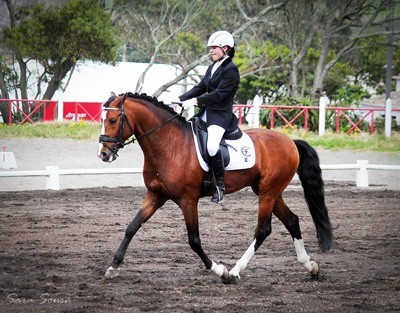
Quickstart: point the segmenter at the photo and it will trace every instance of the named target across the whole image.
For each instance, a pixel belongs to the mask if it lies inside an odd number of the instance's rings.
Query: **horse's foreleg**
[[[153,195],[148,193],[141,207],[135,217],[130,223],[126,229],[124,237],[112,261],[105,274],[106,278],[111,278],[115,277],[119,275],[119,266],[123,260],[128,247],[133,237],[142,225],[153,215],[155,211],[165,203],[165,201],[158,198]]]
[[[189,244],[192,250],[197,253],[197,254],[203,262],[205,264],[206,268],[210,270],[223,280],[223,281],[229,278],[229,274],[227,269],[223,264],[218,264],[210,259],[204,251],[202,247],[200,238],[198,221],[198,217],[197,204],[191,205],[183,205],[181,206],[184,216],[187,229],[188,235]]]
[[[205,253],[202,247],[199,233],[198,226],[192,224],[187,227],[188,232],[189,244],[193,251],[195,251],[205,265],[207,269],[209,269],[213,272],[219,277],[223,279],[229,278],[228,271],[226,267],[222,264],[218,264],[210,259]]]
[[[257,250],[268,236],[270,235],[272,230],[271,225],[271,214],[274,199],[269,197],[264,198],[262,201],[260,197],[259,213],[258,218],[258,222],[255,233],[255,238],[249,247],[243,255],[237,262],[235,266],[229,271],[229,275],[232,282],[234,282],[240,278],[240,274],[247,266],[249,262]]]
[[[313,277],[317,277],[319,272],[319,267],[316,262],[311,260],[305,249],[300,229],[299,220],[298,216],[293,213],[287,206],[282,198],[278,198],[274,206],[273,212],[284,225],[287,229],[291,235],[293,239],[298,262],[302,264],[311,274]]]

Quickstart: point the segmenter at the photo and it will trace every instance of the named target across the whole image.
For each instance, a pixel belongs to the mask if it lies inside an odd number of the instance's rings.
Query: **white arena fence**
[[[125,168],[103,169],[61,169],[57,166],[47,166],[45,170],[19,171],[4,171],[0,172],[0,177],[36,177],[41,176],[46,178],[46,188],[52,190],[60,190],[60,175],[92,175],[115,174],[142,174],[143,170],[142,168]],[[321,170],[356,170],[356,186],[364,188],[369,186],[369,175],[368,170],[400,170],[400,165],[391,165],[369,164],[368,160],[358,160],[356,164],[335,164],[321,165]],[[144,186],[143,180],[140,186]]]
[[[93,175],[116,174],[143,174],[143,168],[118,168],[108,169],[104,168],[94,169],[61,169],[57,166],[46,166],[45,170],[18,171],[0,172],[0,177],[37,177],[39,176],[46,177],[46,188],[53,190],[60,190],[60,175]],[[144,186],[144,182],[142,180],[141,186]]]

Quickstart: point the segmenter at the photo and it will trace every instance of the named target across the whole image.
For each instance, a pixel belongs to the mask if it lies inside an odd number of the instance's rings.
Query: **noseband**
[[[126,94],[121,101],[121,108],[108,108],[106,107],[102,110],[114,110],[121,111],[118,136],[114,137],[111,137],[107,135],[99,135],[99,142],[113,153],[118,156],[117,152],[119,148],[122,148],[127,145],[133,143],[142,137],[154,131],[163,126],[182,113],[178,114],[178,113],[174,115],[165,121],[161,124],[151,129],[138,137],[134,138],[127,142],[123,142],[122,135],[125,129],[125,120],[133,136],[133,130],[125,113],[124,108],[124,102],[126,98]],[[104,144],[108,142],[117,144],[115,146],[109,147]]]
[[[122,148],[126,145],[131,143],[135,140],[133,139],[125,143],[122,139],[122,135],[125,129],[125,121],[129,128],[132,134],[133,134],[133,130],[126,115],[123,104],[124,104],[125,98],[124,98],[121,103],[121,108],[105,108],[102,110],[112,110],[121,111],[119,126],[118,136],[114,137],[111,137],[107,135],[100,135],[99,138],[99,143],[100,143],[105,147],[118,156],[117,151],[117,147]],[[111,147],[105,146],[107,145],[103,144],[107,142],[116,144],[116,146]]]

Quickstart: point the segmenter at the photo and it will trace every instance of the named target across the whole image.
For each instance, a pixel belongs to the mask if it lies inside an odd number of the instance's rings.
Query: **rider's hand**
[[[182,108],[186,111],[192,108],[197,103],[197,99],[188,99],[190,100],[183,101],[182,106]]]

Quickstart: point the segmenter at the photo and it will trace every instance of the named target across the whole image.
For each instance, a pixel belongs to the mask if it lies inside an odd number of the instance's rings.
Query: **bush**
[[[375,133],[380,134],[384,134],[385,132],[385,119],[381,117],[375,119]],[[397,122],[396,120],[392,119],[392,131],[395,132],[400,132],[400,126]]]

